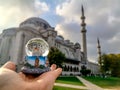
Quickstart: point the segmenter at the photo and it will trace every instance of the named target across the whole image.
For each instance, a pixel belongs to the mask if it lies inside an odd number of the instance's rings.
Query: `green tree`
[[[102,60],[100,66],[101,64],[101,72],[105,74],[105,72],[110,70],[110,67],[111,63],[109,58],[108,55],[104,54],[102,56]]]
[[[54,47],[51,47],[50,51],[48,55],[48,59],[50,63],[50,65],[55,64],[59,67],[62,67],[62,65],[65,59],[65,55],[58,49]]]
[[[112,76],[120,77],[120,54],[104,54],[103,53],[102,58],[101,71],[102,73],[107,74],[109,73],[110,75],[110,72]]]

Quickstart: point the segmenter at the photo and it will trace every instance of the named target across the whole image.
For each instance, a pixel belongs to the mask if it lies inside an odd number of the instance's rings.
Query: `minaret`
[[[82,45],[83,49],[84,57],[83,63],[86,64],[87,64],[87,49],[86,36],[86,30],[87,32],[86,27],[85,18],[84,13],[84,9],[82,4],[81,9],[82,14],[81,19],[82,21],[81,26],[82,40]]]
[[[98,37],[97,40],[97,44],[98,56],[98,60],[101,66],[101,47],[100,42]]]

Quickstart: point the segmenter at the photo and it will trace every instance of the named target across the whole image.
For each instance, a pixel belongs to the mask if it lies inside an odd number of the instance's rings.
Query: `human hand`
[[[56,65],[54,63],[51,67],[51,71],[46,72],[41,75],[37,77],[27,76],[21,72],[20,73],[16,73],[15,71],[16,67],[14,63],[10,62],[8,62],[0,68],[0,90],[52,90],[54,83],[57,77],[61,74],[62,70],[61,68],[56,69]]]

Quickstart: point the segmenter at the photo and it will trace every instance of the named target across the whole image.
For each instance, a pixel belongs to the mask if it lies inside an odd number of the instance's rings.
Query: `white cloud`
[[[95,0],[83,0],[85,1],[77,0],[67,0],[67,1],[61,4],[56,7],[56,14],[65,19],[63,21],[57,24],[56,29],[57,31],[57,27],[60,26],[58,32],[61,33],[64,37],[68,38],[71,40],[80,41],[79,35],[80,29],[80,27],[75,28],[77,27],[72,22],[76,22],[76,25],[78,26],[81,22],[80,18],[81,14],[81,4],[83,4],[85,12],[87,27],[86,25],[87,31],[87,38],[88,54],[88,58],[93,60],[93,56],[94,57],[94,61],[97,57],[97,45],[96,47],[97,41],[97,37],[99,37],[101,41],[103,53],[106,52],[106,53],[115,52],[113,53],[119,52],[120,54],[120,49],[118,49],[120,44],[119,38],[118,36],[120,25],[119,27],[120,20],[120,16],[119,9],[120,9],[119,5],[120,1],[118,0],[115,1],[111,0],[103,0],[99,1]],[[70,37],[72,36],[77,36],[75,37]],[[69,33],[68,34],[68,35],[65,34]],[[73,30],[74,27],[74,32]],[[65,32],[63,33],[60,32]],[[70,29],[71,28],[73,29]]]
[[[55,30],[59,33],[57,34],[63,35],[65,39],[68,39],[72,42],[77,43],[75,42],[80,42],[80,39],[78,41],[78,38],[80,38],[80,30],[79,27],[80,29],[80,25],[75,22],[62,22],[61,24],[57,24],[55,28]],[[77,37],[76,38],[76,36],[77,36]],[[74,38],[73,39],[73,37],[74,37]]]
[[[44,2],[40,2],[39,0],[35,0],[35,6],[34,4],[35,8],[36,9],[37,9],[36,13],[39,12],[40,14],[44,12],[49,11],[49,9],[48,5]]]
[[[65,18],[65,22],[69,22],[73,21],[79,23],[80,21],[81,5],[81,2],[83,1],[78,0],[80,1],[76,0],[67,0],[66,2],[62,3],[62,4],[57,6],[56,9],[56,14],[58,14],[60,16]]]
[[[65,35],[65,31],[63,31],[63,26],[59,24],[57,24],[55,29],[57,30],[59,35]]]
[[[2,19],[0,22],[1,28],[0,29],[6,28],[14,26],[18,26],[20,22],[26,18],[27,17],[28,19],[29,16],[33,16],[33,13],[29,12],[26,11],[25,13],[21,13],[21,12],[20,8],[16,7],[12,7],[8,9],[4,7],[3,7],[1,8],[0,9],[0,13],[2,13],[0,16]],[[6,10],[7,10],[7,11],[6,12]]]
[[[2,0],[4,1],[0,1],[0,18],[1,16],[0,25],[0,30],[2,30],[6,28],[13,27],[17,26],[27,18],[34,16],[39,16],[46,13],[45,17],[51,15],[52,17],[52,14],[54,18],[50,20],[53,23],[57,22],[55,29],[57,30],[59,34],[63,35],[66,38],[64,39],[69,39],[74,42],[80,42],[81,45],[81,32],[80,34],[81,27],[80,25],[81,21],[80,16],[81,18],[81,5],[83,4],[85,12],[86,19],[85,21],[87,25],[86,27],[87,31],[87,35],[88,57],[91,60],[98,58],[97,57],[97,50],[96,45],[97,41],[97,37],[99,37],[101,42],[102,48],[103,53],[108,53],[112,52],[116,53],[120,52],[119,46],[120,44],[119,38],[120,34],[120,29],[119,31],[120,25],[120,11],[119,13],[120,8],[119,6],[120,0],[99,0],[101,1],[95,0],[62,0],[62,2],[56,0],[55,4],[51,3],[48,1],[50,3],[48,3],[43,0]],[[54,8],[56,8],[56,13],[50,13],[53,12]],[[48,13],[45,12],[50,12]]]
[[[49,8],[45,2],[41,2],[37,0],[3,0],[5,1],[0,1],[0,18],[1,16],[0,25],[0,32],[1,34],[2,30],[7,28],[14,27],[18,27],[20,23],[24,21],[26,19],[30,17],[37,16],[38,16],[50,10],[49,9]]]

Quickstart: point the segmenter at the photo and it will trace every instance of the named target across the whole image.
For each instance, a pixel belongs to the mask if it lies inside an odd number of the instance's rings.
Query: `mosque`
[[[42,19],[37,17],[33,17],[29,18],[21,23],[20,23],[19,27],[5,29],[0,35],[0,66],[2,66],[5,62],[9,61],[9,60],[14,62],[15,63],[16,63],[18,70],[22,67],[25,61],[25,57],[26,55],[25,50],[25,46],[28,41],[33,38],[38,38],[38,37],[42,38],[47,41],[50,47],[54,47],[58,48],[61,52],[65,54],[66,59],[63,66],[63,70],[62,74],[65,75],[76,75],[80,74],[81,66],[85,66],[89,69],[91,69],[92,73],[97,74],[99,73],[99,65],[88,61],[87,56],[87,48],[86,33],[87,31],[85,27],[86,27],[84,11],[83,5],[81,8],[82,15],[81,18],[82,22],[81,24],[82,46],[83,51],[81,51],[81,45],[78,43],[74,43],[69,40],[65,40],[63,36],[57,34],[57,31],[56,31],[53,26],[52,28],[48,22]],[[98,42],[98,54],[100,55],[101,53],[99,39]]]

